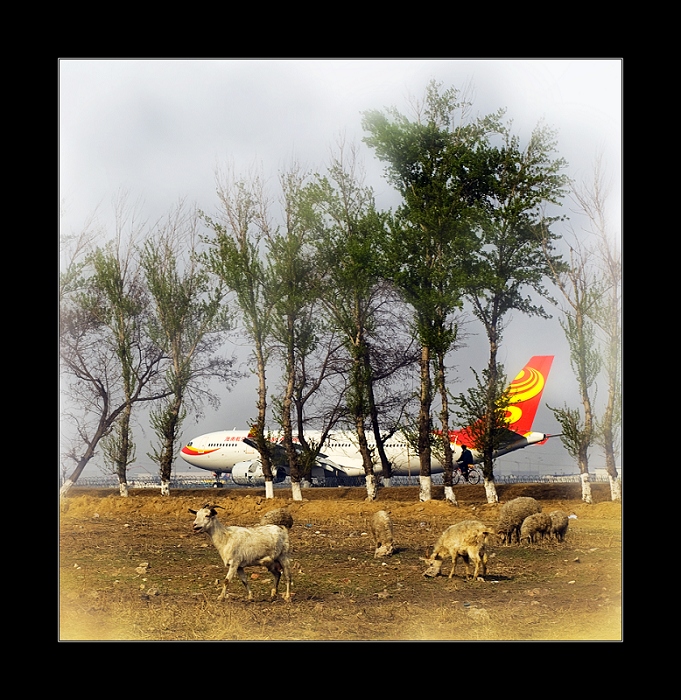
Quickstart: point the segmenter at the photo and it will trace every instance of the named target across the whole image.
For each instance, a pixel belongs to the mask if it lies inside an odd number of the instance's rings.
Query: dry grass
[[[566,542],[522,546],[491,545],[486,581],[466,581],[461,563],[453,579],[448,579],[449,561],[443,567],[444,576],[429,580],[422,575],[426,567],[419,558],[428,555],[438,535],[452,523],[472,517],[494,525],[501,504],[486,505],[482,487],[464,486],[457,491],[458,509],[444,502],[437,489],[431,502],[419,503],[416,488],[402,487],[380,491],[379,500],[367,503],[362,489],[309,489],[302,504],[290,501],[290,492],[277,492],[277,498],[267,502],[260,491],[175,491],[166,499],[144,489],[123,500],[112,490],[74,489],[60,510],[60,640],[621,640],[621,505],[609,502],[605,485],[594,485],[595,504],[583,504],[570,484],[498,487],[501,502],[521,494],[539,498],[545,511],[560,508],[578,517],[571,520]],[[287,507],[295,518],[291,535],[294,601],[268,600],[271,578],[265,570],[250,569],[255,600],[248,604],[241,582],[232,582],[229,601],[218,603],[218,581],[226,574],[218,555],[206,536],[192,534],[189,507],[195,508],[208,501],[222,505],[219,517],[225,523],[253,525],[272,508]],[[367,521],[380,508],[391,512],[398,551],[393,557],[375,560]]]

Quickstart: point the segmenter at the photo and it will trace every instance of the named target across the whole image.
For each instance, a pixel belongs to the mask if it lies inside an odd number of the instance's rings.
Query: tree
[[[594,262],[599,272],[598,284],[599,290],[592,310],[591,319],[596,325],[602,338],[602,365],[606,375],[607,389],[606,403],[601,418],[596,420],[597,430],[596,439],[604,448],[606,469],[611,487],[611,500],[621,501],[621,483],[617,473],[616,463],[619,441],[619,428],[621,421],[621,292],[622,277],[621,251],[614,236],[610,235],[606,213],[607,189],[602,168],[601,157],[597,156],[591,184],[573,188],[573,196],[589,219],[589,232],[596,236]]]
[[[364,140],[386,164],[388,178],[402,196],[403,203],[398,209],[385,239],[384,247],[389,275],[413,310],[412,330],[421,347],[418,434],[418,449],[420,464],[420,500],[431,500],[431,451],[433,436],[431,413],[433,398],[431,363],[436,361],[441,395],[446,396],[445,364],[436,358],[445,356],[454,342],[456,333],[451,323],[451,314],[461,307],[467,272],[465,263],[475,242],[471,229],[471,217],[485,190],[484,165],[486,161],[483,136],[496,120],[489,118],[465,123],[470,103],[455,88],[440,92],[440,86],[433,81],[428,85],[423,102],[416,105],[415,119],[411,121],[393,108],[386,114],[375,111],[364,113],[363,127],[370,134]],[[450,447],[445,439],[445,456]]]
[[[324,234],[318,242],[319,265],[326,271],[322,283],[321,302],[329,315],[331,323],[342,339],[349,358],[348,386],[344,396],[348,416],[356,433],[364,470],[368,500],[376,499],[377,487],[374,463],[369,444],[368,432],[371,425],[384,476],[389,477],[391,468],[384,452],[374,391],[375,376],[371,337],[376,328],[376,320],[379,307],[386,300],[385,287],[381,282],[380,241],[384,233],[384,218],[376,211],[372,190],[363,185],[363,175],[354,148],[348,148],[341,143],[329,166],[328,177],[318,179],[317,201],[325,217],[326,224]]]
[[[253,438],[257,445],[265,481],[266,498],[273,498],[272,447],[266,432],[267,406],[267,366],[270,359],[275,291],[267,274],[262,251],[264,233],[267,223],[267,202],[261,177],[253,176],[248,179],[237,179],[231,169],[218,176],[218,196],[220,200],[222,224],[202,214],[213,235],[207,239],[209,249],[203,258],[207,266],[233,294],[240,313],[243,331],[251,344],[258,384],[257,417],[251,428]]]
[[[582,487],[582,500],[588,503],[592,502],[588,468],[589,450],[595,438],[593,400],[594,382],[600,371],[601,361],[596,342],[594,323],[589,321],[598,303],[599,291],[590,262],[593,253],[587,248],[570,249],[570,260],[567,268],[554,273],[554,279],[565,300],[564,319],[561,324],[570,348],[571,365],[576,378],[581,400],[583,414],[565,404],[563,408],[550,408],[563,428],[561,440],[569,454],[577,459]]]
[[[282,439],[288,462],[294,500],[301,501],[300,483],[302,475],[300,470],[298,448],[294,445],[292,412],[297,370],[300,356],[308,351],[311,338],[308,312],[317,292],[318,268],[314,255],[313,241],[318,225],[310,190],[305,184],[306,175],[295,165],[281,177],[284,223],[281,231],[268,226],[266,234],[268,261],[268,272],[272,287],[278,289],[273,301],[273,337],[279,344],[283,358],[285,387],[279,406],[279,419],[282,429]]]
[[[482,374],[489,383],[487,398],[487,413],[482,419],[487,434],[483,440],[483,472],[487,501],[498,502],[493,473],[494,419],[502,393],[497,355],[509,314],[514,310],[530,316],[551,317],[540,304],[535,303],[528,292],[533,292],[540,297],[549,297],[543,281],[563,269],[560,256],[555,253],[554,246],[558,237],[551,232],[550,225],[556,220],[542,215],[546,204],[558,204],[564,193],[565,178],[559,173],[565,164],[564,160],[551,158],[556,146],[554,131],[541,125],[534,130],[526,147],[522,149],[518,137],[511,134],[509,127],[499,125],[503,143],[500,148],[488,147],[483,165],[487,176],[488,189],[479,209],[476,230],[479,238],[468,259],[469,272],[466,295],[473,305],[473,312],[485,328],[489,345],[488,369]]]
[[[60,278],[60,316],[59,321],[62,394],[68,405],[66,411],[70,426],[75,432],[66,451],[67,457],[76,463],[76,467],[61,487],[60,494],[65,496],[93,457],[100,443],[118,422],[120,440],[112,457],[115,461],[122,495],[127,495],[126,468],[130,461],[130,415],[134,405],[164,397],[164,390],[155,386],[163,357],[162,352],[145,333],[146,300],[137,265],[132,255],[132,241],[139,230],[132,213],[124,207],[124,200],[120,200],[116,213],[116,238],[106,246],[92,250],[89,244],[96,239],[89,234],[79,237],[72,257],[66,260]],[[130,235],[126,237],[123,229],[129,224]]]
[[[149,456],[158,463],[161,479],[161,495],[168,495],[173,463],[182,424],[188,407],[198,414],[205,399],[217,406],[218,400],[209,387],[209,380],[216,378],[228,385],[237,376],[233,369],[233,359],[218,356],[217,352],[231,326],[227,308],[223,303],[224,292],[220,286],[215,287],[195,254],[198,243],[198,220],[195,213],[188,212],[181,203],[153,233],[143,246],[141,261],[154,309],[151,331],[152,337],[168,358],[168,364],[164,374],[168,396],[151,409],[150,422],[159,442]]]

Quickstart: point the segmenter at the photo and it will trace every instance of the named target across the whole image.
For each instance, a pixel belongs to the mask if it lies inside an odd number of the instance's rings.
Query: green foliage
[[[481,376],[471,368],[475,377],[476,385],[456,398],[456,402],[459,408],[455,413],[463,425],[469,426],[468,431],[470,438],[471,446],[480,451],[483,455],[491,457],[492,453],[503,446],[508,437],[507,426],[507,411],[510,401],[510,395],[502,365],[497,365],[494,379],[488,369],[483,370]]]

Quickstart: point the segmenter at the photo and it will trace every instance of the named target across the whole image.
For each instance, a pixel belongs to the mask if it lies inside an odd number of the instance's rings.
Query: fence
[[[499,484],[520,483],[580,483],[580,475],[521,473],[519,474],[495,474],[495,482]],[[189,488],[214,488],[216,479],[190,475],[177,475],[171,479],[170,488],[176,489]],[[327,477],[322,483],[314,479],[311,487],[365,486],[364,477]],[[119,488],[116,476],[101,476],[99,477],[82,477],[75,484],[80,487]],[[128,481],[129,488],[160,488],[160,477],[155,475],[138,475]],[[392,486],[419,485],[419,475],[409,476],[397,476],[392,478]],[[248,489],[254,487],[235,484],[229,477],[223,477],[219,483],[225,488]],[[606,475],[590,473],[590,479],[592,483],[609,481]],[[274,489],[292,487],[288,476],[284,481],[274,485]],[[433,485],[442,485],[443,481],[442,473],[431,476]]]

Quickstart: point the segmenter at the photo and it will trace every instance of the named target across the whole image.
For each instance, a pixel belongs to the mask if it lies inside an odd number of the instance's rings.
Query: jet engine
[[[265,478],[260,460],[241,461],[234,465],[231,472],[233,482],[240,485],[261,486],[265,484]],[[283,467],[274,468],[273,483],[281,483],[286,477],[286,472]]]

